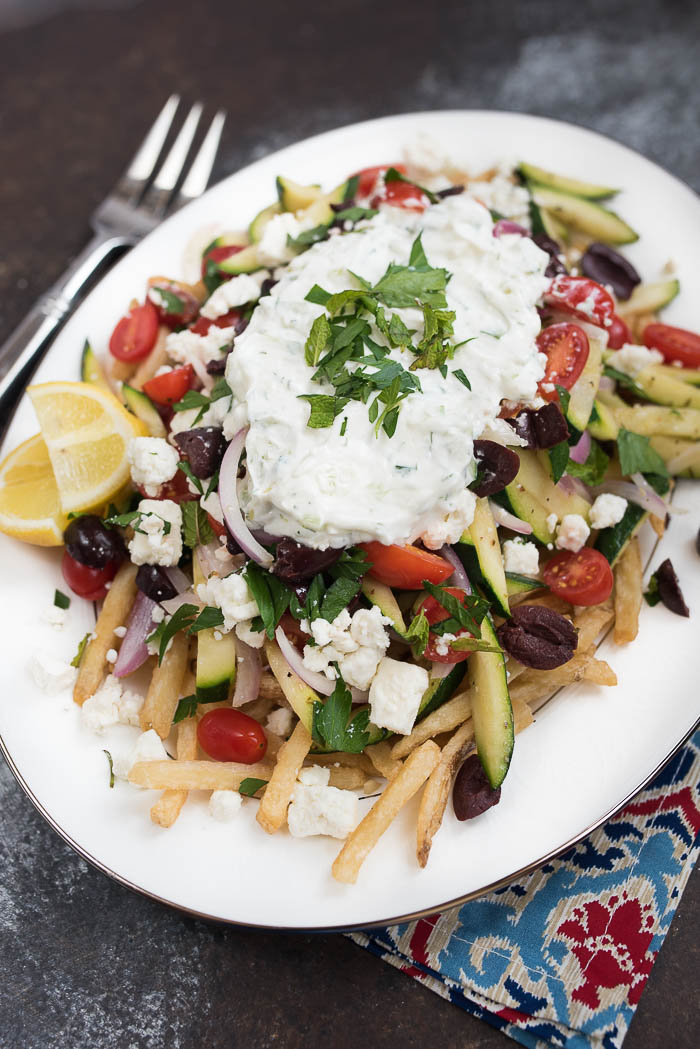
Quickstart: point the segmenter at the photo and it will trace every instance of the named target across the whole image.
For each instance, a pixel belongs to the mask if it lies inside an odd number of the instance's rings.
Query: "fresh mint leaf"
[[[471,386],[470,382],[468,378],[462,369],[455,369],[452,373],[467,389],[471,391]]]
[[[253,561],[249,561],[243,571],[243,575],[252,594],[257,604],[264,629],[269,639],[274,638],[276,628],[282,616],[289,606],[291,596],[294,592],[290,589],[276,576],[262,568]]]
[[[383,275],[372,290],[375,296],[386,306],[394,308],[403,308],[415,306],[417,300],[437,308],[446,308],[446,300],[444,292],[450,277],[446,269],[433,269],[417,270],[391,263]]]
[[[87,632],[79,643],[77,651],[70,664],[72,667],[79,668],[83,655],[85,649],[91,637],[91,633]]]
[[[203,487],[201,479],[197,478],[192,471],[190,464],[185,460],[179,460],[176,467],[182,472],[183,472],[199,494],[203,496]]]
[[[385,182],[400,181],[414,186],[424,194],[432,204],[438,203],[440,199],[435,193],[420,185],[413,180],[408,178],[395,168],[391,166],[383,176]]]
[[[368,560],[366,552],[357,547],[351,547],[343,551],[340,557],[328,571],[335,579],[342,578],[357,580],[362,578],[372,566],[372,562]]]
[[[71,599],[64,593],[56,588],[54,596],[54,605],[61,609],[66,610],[70,607]]]
[[[425,580],[422,584],[424,589],[449,613],[450,619],[454,621],[460,629],[464,629],[478,639],[481,635],[480,624],[488,610],[488,603],[482,598],[471,595],[465,595],[461,601],[449,592],[448,588]],[[445,625],[449,623],[449,619],[440,623],[433,624],[432,629],[434,633],[455,632],[454,629],[445,629]]]
[[[556,485],[565,472],[569,461],[569,443],[565,440],[547,450],[552,474],[552,479]]]
[[[213,541],[214,533],[205,511],[195,499],[181,503],[183,526],[183,541],[186,546],[193,549],[199,545],[205,545]]]
[[[570,457],[566,469],[566,473],[573,477],[577,477],[586,484],[590,486],[596,486],[602,483],[610,461],[609,457],[597,441],[591,439],[591,448],[584,463],[577,463]]]
[[[428,621],[422,608],[411,622],[406,632],[403,636],[403,640],[411,644],[413,658],[417,660],[423,655],[429,639],[429,633],[430,629]]]
[[[334,751],[340,751],[348,753],[360,753],[367,745],[370,739],[368,729],[369,709],[360,710],[350,721],[352,705],[351,693],[339,674],[334,690],[325,701],[314,701],[313,708],[312,736],[316,742]]]
[[[668,478],[668,471],[665,463],[661,456],[651,447],[649,438],[620,427],[617,438],[617,444],[621,470],[623,476],[629,476],[637,472],[657,474],[664,478]]]
[[[312,394],[310,395],[299,395],[299,399],[306,400],[310,406],[310,414],[306,425],[310,428],[325,428],[330,427],[335,419],[343,410],[348,402],[348,398],[321,394]]]
[[[179,412],[189,410],[196,408],[202,408],[206,409],[209,405],[210,401],[210,397],[200,391],[188,390],[182,399],[171,406],[175,412]]]
[[[326,316],[323,314],[315,318],[305,345],[305,358],[306,362],[309,366],[316,367],[332,335],[331,328]]]
[[[222,611],[218,607],[212,606],[205,606],[201,611],[191,626],[187,629],[187,633],[191,635],[205,629],[215,628],[224,625],[224,617]]]
[[[320,610],[320,617],[332,622],[342,610],[343,611],[360,590],[361,584],[360,580],[338,577],[330,586],[325,593]]]
[[[224,377],[220,377],[215,383],[210,393],[209,398],[210,402],[212,403],[228,396],[232,396],[232,391],[227,381]]]
[[[342,222],[348,221],[354,223],[364,220],[368,220],[378,214],[378,209],[366,208],[358,206],[352,206],[336,213],[335,220]]]
[[[175,315],[182,314],[185,309],[185,301],[169,289],[159,285],[152,285],[149,292],[149,298],[151,298],[151,293],[155,293],[160,297],[161,301],[160,305],[164,309],[166,313]]]
[[[418,269],[430,269],[429,264],[422,243],[422,232],[415,239],[412,245],[409,260],[409,266]]]
[[[104,524],[108,526],[116,526],[125,528],[132,525],[136,518],[140,518],[140,512],[137,510],[133,510],[122,514],[118,514],[105,518]]]
[[[289,235],[287,237],[287,244],[294,249],[304,250],[316,243],[327,240],[329,227],[326,223],[307,230],[303,230],[297,237],[293,238]]]
[[[645,600],[650,607],[653,607],[661,601],[661,595],[659,594],[657,573],[654,573],[650,576],[648,588],[643,595]]]
[[[570,401],[570,394],[568,390],[562,386],[554,384],[557,392],[563,414],[566,416],[568,412]]]
[[[267,785],[268,781],[262,779],[251,777],[247,777],[242,780],[238,788],[239,794],[248,797],[255,795],[262,787]]]
[[[178,608],[169,619],[161,622],[147,640],[158,644],[158,664],[161,665],[170,641],[179,631],[189,628],[195,621],[199,612],[199,606],[189,603],[185,603]]]
[[[317,284],[314,284],[305,297],[305,300],[315,304],[325,306],[331,297],[330,293],[326,291]]]
[[[103,751],[107,757],[109,766],[109,787],[114,788],[115,783],[115,779],[113,763],[113,759],[111,754],[108,750],[104,749]]]

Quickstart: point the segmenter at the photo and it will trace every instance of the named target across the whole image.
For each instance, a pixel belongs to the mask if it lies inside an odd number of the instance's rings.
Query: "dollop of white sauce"
[[[546,361],[535,345],[541,323],[535,307],[550,281],[543,275],[549,258],[529,238],[511,235],[494,238],[491,216],[483,205],[463,195],[450,197],[420,214],[386,206],[360,229],[324,241],[293,260],[270,295],[261,300],[227,363],[227,379],[233,391],[232,407],[223,427],[228,437],[247,424],[247,474],[239,485],[241,504],[251,526],[319,548],[346,546],[365,541],[406,544],[426,532],[435,532],[459,503],[475,474],[472,443],[499,414],[501,400],[527,402],[533,398]],[[313,369],[305,363],[304,346],[313,322],[324,308],[304,300],[314,283],[332,293],[359,286],[350,271],[375,284],[391,262],[408,265],[411,247],[419,232],[430,266],[446,268],[452,275],[446,290],[448,308],[455,311],[454,343],[471,340],[456,351],[445,378],[435,369],[418,369],[422,392],[411,393],[402,403],[396,432],[391,438],[368,421],[368,405],[352,400],[329,428],[308,428],[309,404],[298,395],[335,392],[329,384],[312,382]],[[394,312],[421,338],[423,315],[418,308],[387,310],[387,318]],[[410,350],[393,349],[389,355],[408,368],[415,357]],[[462,369],[471,383],[471,392],[451,372]]]

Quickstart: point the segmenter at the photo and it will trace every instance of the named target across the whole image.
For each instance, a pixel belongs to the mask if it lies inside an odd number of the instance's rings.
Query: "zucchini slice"
[[[196,694],[200,703],[225,702],[229,697],[235,680],[237,664],[235,638],[233,633],[224,634],[219,638],[215,638],[215,628],[208,628],[197,632],[196,687]],[[206,581],[198,558],[195,554],[192,561],[194,586]]]
[[[514,746],[514,729],[512,708],[508,688],[504,658],[500,652],[472,652],[468,661],[470,682],[472,690],[472,714],[475,740],[479,757],[491,787],[495,789],[501,785],[508,771]],[[497,639],[491,622],[488,617],[481,622],[482,638],[497,644]]]
[[[558,191],[538,184],[531,184],[530,188],[533,198],[539,207],[547,210],[557,219],[565,224],[600,241],[612,244],[626,244],[638,240],[638,234],[615,213],[588,199]]]
[[[655,374],[663,375],[678,382],[682,382],[694,386],[700,386],[700,369],[686,368],[663,364],[658,364],[650,366]],[[612,360],[608,363],[614,363]]]
[[[603,370],[603,346],[600,340],[589,336],[589,355],[583,370],[571,389],[568,407],[566,413],[568,421],[576,430],[583,431],[588,425]]]
[[[525,576],[518,573],[514,573],[506,572],[506,583],[509,596],[513,596],[543,588],[544,586],[541,580]]]
[[[167,432],[161,417],[150,398],[144,393],[125,383],[122,387],[122,396],[127,408],[143,422],[149,430],[149,436],[165,438]]]
[[[608,186],[590,183],[552,173],[537,166],[524,163],[520,163],[518,170],[522,177],[528,181],[568,194],[593,200],[599,200],[615,195],[619,190]]]
[[[390,587],[366,575],[362,582],[362,592],[372,604],[377,606],[383,614],[391,620],[394,627],[400,634],[406,634],[407,627],[398,603]]]
[[[306,209],[322,196],[322,191],[318,185],[302,185],[282,176],[277,176],[276,183],[279,201],[282,209],[289,212],[295,212]]]
[[[536,497],[529,492],[517,477],[502,492],[497,494],[493,498],[516,516],[532,526],[534,539],[535,538],[545,545],[554,542],[555,534],[547,525],[547,519],[550,513]]]
[[[106,389],[110,390],[103,368],[88,340],[86,338],[83,348],[81,358],[80,372],[81,380],[85,382],[100,386]]]
[[[649,515],[639,506],[629,502],[624,515],[619,524],[600,530],[594,547],[605,556],[612,567],[632,537],[636,534],[644,520]]]
[[[639,313],[649,313],[658,311],[674,299],[680,291],[680,283],[676,278],[666,281],[639,284],[633,291],[629,299],[620,304],[620,313],[624,315]]]
[[[700,440],[700,412],[692,408],[680,408],[642,404],[630,406],[623,403],[621,407],[616,407],[616,417],[620,426],[644,436],[667,436]]]
[[[282,206],[279,202],[275,202],[260,211],[251,222],[248,229],[248,233],[251,243],[256,244],[261,240],[264,229],[275,215],[281,214],[282,210]]]
[[[619,429],[613,409],[601,400],[596,398],[588,425],[588,429],[593,437],[597,440],[603,441],[616,439]]]
[[[659,453],[674,476],[696,479],[700,479],[700,442],[670,437],[657,436],[650,439],[651,446]]]
[[[313,716],[313,703],[321,698],[316,692],[291,670],[275,640],[265,640],[265,651],[271,671],[281,688],[287,700],[298,717],[310,733],[312,732]]]
[[[562,491],[552,480],[549,471],[549,459],[546,452],[538,453],[530,449],[519,449],[519,455],[521,464],[520,469],[513,483],[523,485],[544,507],[547,515],[555,513],[559,519],[568,514],[579,514],[587,519],[590,506],[582,497]]]
[[[638,373],[635,377],[635,381],[653,403],[680,408],[692,408],[700,411],[700,389],[675,377],[669,375],[667,371],[662,371],[656,366],[652,365]],[[671,368],[669,371],[679,372],[683,369]]]
[[[562,222],[546,209],[542,208],[540,211],[540,217],[545,233],[551,238],[557,242],[566,244],[569,239],[569,232],[566,227]]]
[[[445,703],[455,692],[465,677],[467,665],[467,660],[455,664],[448,674],[443,678],[437,678],[431,681],[421,700],[416,721],[421,719]]]
[[[219,271],[226,274],[235,275],[254,272],[262,267],[258,257],[258,252],[256,244],[250,244],[245,247],[239,252],[229,257],[218,262],[217,267]]]
[[[506,617],[510,617],[510,611],[504,566],[496,525],[486,498],[477,498],[473,522],[469,529],[482,575],[500,610]]]

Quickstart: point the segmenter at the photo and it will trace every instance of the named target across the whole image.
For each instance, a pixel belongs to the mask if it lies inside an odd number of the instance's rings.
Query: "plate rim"
[[[224,917],[195,909],[161,896],[131,881],[94,856],[58,824],[29,786],[13,759],[1,733],[0,751],[17,784],[37,811],[59,837],[90,866],[125,888],[151,900],[193,918],[251,930],[317,934],[355,932],[409,922],[443,911],[454,909],[510,884],[560,856],[596,830],[619,812],[656,777],[700,727],[700,715],[683,736],[642,780],[601,816],[538,859],[484,886],[427,908],[369,922],[308,927],[304,926],[267,924]],[[454,108],[391,113],[326,129],[300,140],[294,140],[231,172],[209,187],[193,203],[241,172],[255,167],[270,156],[290,148],[310,144],[326,136],[389,122],[406,122],[433,117],[495,117],[537,122],[575,130],[599,139],[654,167],[695,198],[700,198],[700,194],[682,178],[629,145],[584,124],[523,111],[480,108]],[[27,382],[17,394],[15,402],[0,426],[0,443],[4,443],[6,435],[35,370],[51,351],[53,342],[34,368]],[[88,300],[111,271],[131,252],[125,251],[92,285],[77,305],[76,310]],[[134,246],[148,239],[188,207],[188,204],[171,215]],[[62,326],[54,333],[54,340],[61,330]],[[65,319],[69,321],[76,311]]]

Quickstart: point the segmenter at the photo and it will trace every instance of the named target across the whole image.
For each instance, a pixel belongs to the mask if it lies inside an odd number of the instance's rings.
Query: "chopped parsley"
[[[340,751],[348,753],[361,753],[369,742],[369,709],[363,709],[350,718],[352,707],[352,695],[339,673],[334,690],[325,701],[314,701],[313,706],[312,736],[315,741],[333,751]]]
[[[58,589],[55,590],[53,605],[63,610],[67,610],[70,607],[71,601],[70,597]]]
[[[170,618],[161,622],[146,640],[158,645],[158,663],[161,664],[171,639],[180,631],[185,631],[187,635],[193,635],[201,630],[218,627],[224,625],[224,618],[221,609],[211,606],[200,607],[190,603],[185,603],[178,608]]]
[[[107,757],[109,766],[109,787],[114,788],[115,783],[115,779],[113,763],[113,759],[111,754],[108,750],[104,749],[103,751]]]
[[[617,438],[617,445],[622,475],[629,476],[635,473],[652,474],[658,475],[664,478],[668,478],[668,471],[665,463],[661,456],[651,447],[649,438],[620,427]]]
[[[238,790],[239,794],[248,797],[255,795],[261,788],[267,785],[268,781],[252,777],[247,777],[241,781]]]
[[[75,668],[79,668],[85,649],[91,637],[91,633],[87,632],[78,644],[78,648],[75,655],[71,661],[70,665]]]

